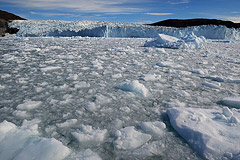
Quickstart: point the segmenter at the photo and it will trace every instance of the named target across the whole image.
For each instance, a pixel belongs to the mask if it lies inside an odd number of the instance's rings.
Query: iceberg
[[[148,41],[143,45],[146,47],[158,47],[165,48],[180,49],[196,49],[201,48],[203,47],[203,43],[207,41],[206,40],[205,37],[201,36],[202,37],[197,37],[192,31],[190,34],[180,39],[176,37],[171,36],[163,34],[158,34],[152,41]]]

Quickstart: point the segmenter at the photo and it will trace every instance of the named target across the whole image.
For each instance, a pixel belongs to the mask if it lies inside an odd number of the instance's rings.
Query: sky
[[[179,19],[202,18],[229,20],[240,23],[240,0],[0,0],[0,10],[8,11],[27,19],[42,20],[63,20],[72,21],[83,20],[106,21],[128,22],[141,23],[152,23],[167,19]]]

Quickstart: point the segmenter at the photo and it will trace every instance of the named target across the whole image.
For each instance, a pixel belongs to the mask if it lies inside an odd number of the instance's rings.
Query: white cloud
[[[143,11],[143,9],[138,8],[126,7],[126,4],[130,1],[128,0],[118,0],[114,1],[110,0],[63,0],[15,0],[9,0],[8,3],[12,3],[19,7],[34,9],[49,10],[60,10],[64,9],[66,11],[90,12],[101,13],[117,13],[126,12],[130,13]],[[132,0],[131,3],[136,3],[139,1],[135,0]],[[0,0],[0,1],[4,1],[2,0]]]
[[[172,1],[168,1],[168,3],[174,5],[183,4],[190,3],[190,0],[170,0]]]
[[[236,23],[240,23],[240,16],[238,17],[223,17],[226,19],[232,21]]]
[[[146,13],[144,14],[151,15],[159,16],[168,15],[172,15],[174,13]]]
[[[239,14],[240,12],[230,12],[234,14]]]
[[[30,14],[37,15],[51,16],[74,16],[74,14],[62,13],[52,13],[42,12],[44,13],[40,12],[30,12]]]

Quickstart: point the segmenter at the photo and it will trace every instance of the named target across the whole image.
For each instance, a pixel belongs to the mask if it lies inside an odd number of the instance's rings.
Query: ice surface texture
[[[15,35],[1,38],[0,39],[0,123],[5,120],[12,123],[15,129],[11,130],[17,132],[8,132],[0,135],[6,135],[3,148],[9,148],[13,150],[17,150],[23,135],[31,142],[29,134],[40,142],[45,138],[44,143],[49,145],[51,138],[54,146],[65,146],[75,152],[65,159],[101,159],[131,159],[135,160],[156,159],[186,159],[197,160],[202,159],[176,132],[170,125],[166,112],[167,108],[183,106],[193,108],[202,108],[213,109],[219,113],[215,115],[215,119],[209,119],[214,122],[223,124],[221,131],[230,130],[239,125],[239,119],[237,115],[240,111],[236,106],[238,101],[224,97],[239,97],[240,90],[239,85],[240,79],[239,54],[240,46],[238,40],[232,43],[218,40],[207,40],[201,49],[179,49],[148,47],[142,47],[151,38],[134,38],[70,37],[19,37]],[[228,150],[223,146],[221,151],[225,148],[227,157],[236,157],[235,153]],[[226,108],[226,103],[216,103],[224,99],[231,103],[231,108]],[[119,85],[122,89],[115,89]],[[207,130],[210,132],[215,126]],[[11,126],[4,125],[6,129]],[[197,109],[192,111],[197,114]],[[115,134],[118,130],[121,134]],[[135,131],[138,136],[134,137]],[[125,131],[129,127],[133,128]],[[11,152],[7,150],[6,154]]]
[[[38,36],[78,36],[101,37],[124,37],[151,38],[155,37],[155,35],[159,33],[168,35],[180,38],[192,33],[199,37],[202,36],[209,39],[217,39],[240,40],[240,33],[238,29],[231,29],[224,26],[215,26],[211,25],[205,26],[199,26],[183,28],[180,29],[168,27],[158,27],[138,24],[128,23],[107,22],[99,21],[53,21],[55,20],[44,21],[28,20],[24,21],[18,20],[14,20],[10,25],[10,27],[18,28],[21,30],[16,34],[19,36],[31,36],[35,37]]]
[[[232,111],[231,112],[228,108],[224,108],[221,112],[221,110],[208,109],[186,108],[172,108],[167,110],[168,115],[171,123],[174,128],[197,152],[205,158],[210,160],[219,159],[223,159],[224,157],[227,159],[232,159],[236,155],[240,154],[240,143],[239,134],[240,130],[239,125],[240,113]]]
[[[71,152],[70,149],[69,149],[60,142],[53,138],[42,138],[35,135],[32,131],[25,127],[19,128],[14,124],[6,121],[3,121],[0,125],[0,155],[1,159],[5,159],[6,160],[10,159],[23,160],[59,160],[63,159],[68,156]]]

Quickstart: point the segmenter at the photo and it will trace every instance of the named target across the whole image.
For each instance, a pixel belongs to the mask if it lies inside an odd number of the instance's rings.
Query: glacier
[[[236,40],[240,40],[240,29],[229,28],[222,26],[207,25],[182,28],[166,27],[145,25],[141,24],[129,23],[111,22],[103,21],[67,21],[45,20],[47,21],[39,20],[15,20],[9,24],[9,27],[17,28],[20,29],[17,34],[17,36],[28,37],[50,36],[57,37],[69,37],[73,36],[92,37],[111,37],[134,38],[153,38],[160,34],[164,34],[176,37],[181,38],[192,33],[199,37],[203,36],[208,39],[215,39]]]

